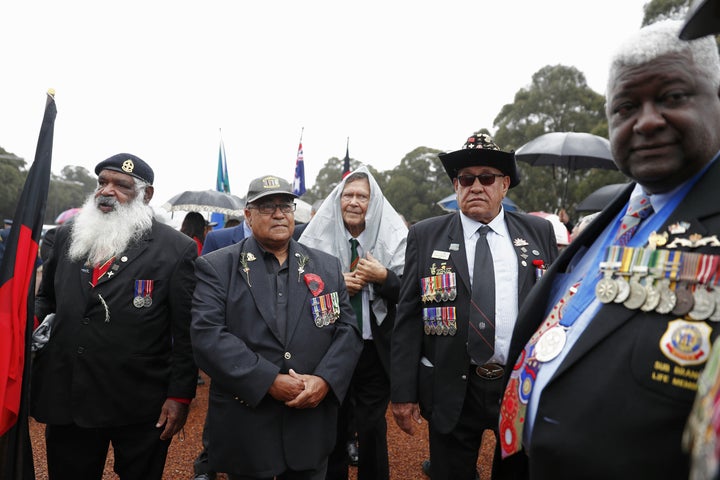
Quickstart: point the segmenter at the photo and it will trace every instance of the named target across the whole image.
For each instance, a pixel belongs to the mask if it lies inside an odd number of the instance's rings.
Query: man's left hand
[[[293,408],[314,408],[323,400],[329,391],[329,385],[323,378],[315,375],[309,375],[299,374],[290,368],[289,373],[290,376],[301,379],[305,383],[305,388],[297,397],[290,401],[285,403],[286,406]]]
[[[157,429],[165,425],[160,437],[161,440],[167,440],[171,438],[182,429],[187,419],[189,408],[189,404],[185,404],[171,399],[166,399],[162,407],[160,416],[156,425]]]

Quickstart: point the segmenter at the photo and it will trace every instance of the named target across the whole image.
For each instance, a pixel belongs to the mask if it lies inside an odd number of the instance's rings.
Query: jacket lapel
[[[149,244],[153,239],[153,229],[152,229],[143,235],[139,241],[133,245],[127,250],[121,254],[115,256],[113,263],[102,277],[98,279],[97,286],[99,286],[114,279],[118,275],[119,275],[143,253],[148,248]]]
[[[289,253],[288,300],[287,323],[287,342],[289,343],[293,336],[302,317],[302,313],[309,309],[310,291],[305,282],[303,277],[299,272],[299,258],[296,254],[309,259],[310,255],[300,244],[291,239]],[[310,259],[304,267],[304,273],[315,273],[319,275],[319,265],[313,265]],[[322,291],[321,295],[328,293],[327,291]]]
[[[264,320],[275,337],[282,343],[284,335],[279,332],[278,327],[272,306],[276,305],[276,299],[272,297],[273,290],[269,284],[270,279],[265,267],[262,251],[253,237],[250,237],[242,242],[240,250],[240,260],[238,263],[239,274],[249,283],[249,290],[254,300],[256,307]],[[255,257],[253,260],[246,259],[246,265],[250,272],[245,272],[242,262],[243,255]]]
[[[467,258],[465,246],[465,240],[459,213],[453,215],[448,234],[449,243],[448,248],[450,252],[450,257],[456,269],[456,273],[465,286],[468,292],[472,292],[471,283],[469,277],[469,268],[467,264]],[[456,245],[458,245],[458,248],[449,248]]]

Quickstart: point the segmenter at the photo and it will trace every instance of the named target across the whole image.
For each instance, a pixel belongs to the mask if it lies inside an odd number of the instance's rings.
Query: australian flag
[[[297,154],[293,185],[293,193],[299,197],[303,195],[306,191],[305,181],[304,166],[303,152],[302,141],[300,141]]]

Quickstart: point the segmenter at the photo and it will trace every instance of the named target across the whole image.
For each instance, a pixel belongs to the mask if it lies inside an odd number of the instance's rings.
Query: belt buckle
[[[476,374],[481,378],[487,380],[495,380],[501,378],[504,374],[504,367],[497,363],[487,363],[489,364],[480,365],[476,367]]]

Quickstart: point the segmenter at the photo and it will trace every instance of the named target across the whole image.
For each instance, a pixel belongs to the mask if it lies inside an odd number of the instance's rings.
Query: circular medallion
[[[564,328],[560,325],[553,327],[542,334],[535,347],[535,357],[540,362],[547,362],[558,356],[561,352],[566,342],[566,333]]]
[[[450,301],[454,301],[456,298],[456,289],[454,288],[452,288],[449,294],[448,298]]]
[[[151,296],[148,295],[144,297],[143,301],[144,307],[149,307],[151,306],[153,301]]]
[[[630,290],[630,286],[628,282],[625,278],[620,277],[615,280],[618,288],[618,292],[613,300],[616,303],[622,303],[626,301],[630,295],[631,291]]]
[[[688,287],[688,285],[684,283],[679,283],[675,291],[676,297],[676,302],[675,306],[672,311],[673,315],[681,316],[685,315],[692,310],[694,301],[692,293]]]
[[[635,310],[640,308],[644,303],[647,296],[647,292],[642,284],[641,284],[636,280],[632,279],[629,284],[630,293],[627,300],[622,304],[627,308]]]
[[[449,299],[449,295],[447,291],[448,290],[443,290],[442,293],[442,301],[447,301]]]
[[[652,282],[645,285],[646,295],[645,303],[640,307],[643,312],[649,312],[655,310],[658,305],[660,301],[660,293],[659,289],[654,286]]]
[[[616,282],[612,278],[606,277],[601,278],[596,285],[595,292],[596,296],[601,302],[606,304],[612,302],[618,292],[618,288]]]
[[[704,320],[709,318],[715,309],[715,299],[713,294],[702,285],[698,285],[693,293],[694,306],[688,314],[689,317],[694,320]]]
[[[457,326],[455,322],[454,321],[449,325],[448,330],[449,330],[448,332],[450,336],[454,336],[457,332]]]
[[[139,295],[133,298],[133,304],[136,308],[140,308],[144,307],[144,297],[143,297]]]
[[[666,283],[661,285],[659,289],[660,295],[660,300],[655,310],[657,312],[661,314],[666,314],[671,312],[675,306],[677,299],[675,292],[669,289],[668,285]]]
[[[443,324],[441,327],[441,331],[442,335],[447,336],[449,332],[449,329],[447,325],[443,323]]]
[[[319,316],[315,316],[315,324],[317,327],[321,327],[323,326],[323,322],[321,317]]]
[[[431,335],[432,331],[431,332],[431,327],[427,321],[424,325],[424,333],[427,335]]]

